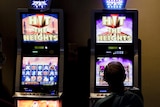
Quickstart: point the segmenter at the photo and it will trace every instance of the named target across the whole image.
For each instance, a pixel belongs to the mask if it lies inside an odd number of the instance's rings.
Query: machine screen
[[[29,100],[26,99],[24,100],[17,100],[17,107],[61,107],[60,101],[58,100],[35,100],[27,99]]]
[[[58,57],[23,57],[22,60],[22,66],[21,81],[21,85],[24,86],[30,86],[28,85],[37,86],[50,86],[57,85],[58,81]]]
[[[135,41],[133,40],[135,35],[134,34],[134,24],[135,20],[134,13],[130,12],[116,11],[104,11],[95,13],[94,19],[95,27],[95,42],[98,43],[132,43]]]
[[[118,61],[122,63],[125,69],[126,73],[126,78],[124,82],[124,85],[127,86],[133,86],[133,62],[131,60],[120,57],[97,57],[96,62],[96,75],[95,73],[96,79],[96,87],[99,87],[108,86],[108,84],[105,80],[104,82],[104,71],[105,67],[109,62],[114,61]]]
[[[58,38],[59,34],[58,32],[59,28],[58,30],[59,21],[58,23],[59,19],[58,21],[59,14],[57,13],[47,13],[49,14],[41,13],[23,13],[21,14],[22,28],[23,42],[58,42]]]

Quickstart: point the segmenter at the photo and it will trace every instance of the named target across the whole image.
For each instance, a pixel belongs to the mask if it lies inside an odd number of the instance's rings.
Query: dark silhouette
[[[6,100],[0,98],[0,106],[3,107],[16,107],[14,104]]]
[[[0,85],[0,107],[16,107],[11,96],[10,95],[7,89],[3,83],[2,82],[1,80]],[[0,79],[3,79],[1,77],[0,75]],[[0,69],[0,73],[1,75],[1,71]]]
[[[125,70],[123,66],[120,62],[112,61],[114,62],[111,62],[106,66],[104,71],[105,73],[105,79],[108,83],[109,85],[110,95],[106,96],[105,98],[99,99],[99,100],[95,102],[94,107],[144,107],[143,101],[141,97],[135,93],[132,92],[128,90],[126,90],[123,83],[126,77]]]

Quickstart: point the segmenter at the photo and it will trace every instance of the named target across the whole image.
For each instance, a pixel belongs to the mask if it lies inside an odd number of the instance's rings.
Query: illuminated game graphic
[[[22,62],[23,60],[22,65],[22,72],[21,79],[22,77],[21,84],[24,85],[44,85],[48,86],[57,85],[58,79],[58,57],[23,57]]]
[[[96,43],[132,43],[133,41],[133,20],[131,15],[127,14],[123,15],[125,14],[96,14],[95,18],[96,22],[95,21],[96,25]]]
[[[38,10],[49,9],[50,7],[51,0],[30,0],[30,4],[29,2],[30,8],[31,8],[35,10]]]
[[[102,0],[102,1],[104,8],[109,9],[124,9],[126,5],[127,0]]]
[[[17,107],[61,107],[59,100],[17,100]]]
[[[58,14],[27,14],[23,13],[21,17],[22,17],[22,27],[23,41],[26,42],[57,42],[58,40]]]
[[[43,9],[43,8],[47,7],[47,0],[39,1],[33,0],[31,5],[33,5],[31,6],[35,8],[35,9],[39,8]]]
[[[96,86],[108,86],[108,84],[105,80],[104,82],[104,71],[105,67],[109,62],[114,61],[118,61],[122,63],[125,69],[126,73],[126,80],[124,81],[124,85],[127,86],[133,86],[133,64],[131,60],[120,57],[97,57],[96,66]]]

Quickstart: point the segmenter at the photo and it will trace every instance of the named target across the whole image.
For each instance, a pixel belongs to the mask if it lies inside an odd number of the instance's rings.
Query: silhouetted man
[[[124,85],[123,83],[126,77],[124,66],[119,62],[118,62],[115,61],[111,62],[106,66],[104,71],[105,73],[105,80],[108,82],[109,86],[109,90],[111,94],[110,95],[105,97],[106,98],[99,99],[94,105],[94,107],[141,107],[145,106],[143,104],[143,99],[142,101],[141,97],[134,93],[128,90],[125,90]]]

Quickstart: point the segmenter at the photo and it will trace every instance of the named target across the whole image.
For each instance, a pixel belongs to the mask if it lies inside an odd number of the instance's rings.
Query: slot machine
[[[136,91],[136,90],[140,90],[140,71],[140,55],[139,51],[138,26],[138,10],[134,9],[125,9],[125,5],[127,1],[119,0],[102,0],[104,5],[105,9],[94,10],[92,11],[91,22],[91,48],[90,69],[90,96],[91,106],[96,100],[97,99],[102,98],[110,94],[108,90],[108,84],[105,80],[104,75],[105,75],[104,70],[105,67],[109,62],[114,61],[118,61],[122,63],[125,69],[126,73],[126,78],[124,82],[124,84],[125,88]]]
[[[30,0],[28,4],[29,4],[29,8],[18,8],[16,13],[17,19],[17,54],[16,67],[15,88],[15,92],[13,96],[15,100],[16,107],[21,107],[25,105],[27,107],[50,107],[48,106],[61,107],[62,105],[62,101],[61,97],[63,93],[63,81],[64,59],[64,49],[63,26],[63,9],[49,9],[52,2],[51,0]]]

